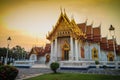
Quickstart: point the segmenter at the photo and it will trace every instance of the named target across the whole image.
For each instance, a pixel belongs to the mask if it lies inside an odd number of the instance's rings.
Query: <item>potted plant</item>
[[[99,68],[99,61],[97,60],[95,60],[96,68]]]
[[[51,70],[55,73],[57,73],[57,69],[59,68],[59,63],[55,62],[51,63],[50,66]]]

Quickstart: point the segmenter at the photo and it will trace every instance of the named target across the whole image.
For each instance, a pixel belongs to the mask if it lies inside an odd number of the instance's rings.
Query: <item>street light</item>
[[[115,36],[114,38],[115,34],[115,29],[111,24],[109,30],[113,40],[113,44],[114,52],[114,58],[115,56],[114,60],[116,60],[116,55],[115,42]]]
[[[8,57],[9,46],[11,41],[11,39],[12,38],[8,37],[7,42],[7,52],[5,60],[5,65],[7,65]]]

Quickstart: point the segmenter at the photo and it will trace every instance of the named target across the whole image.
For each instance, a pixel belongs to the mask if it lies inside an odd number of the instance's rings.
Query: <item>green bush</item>
[[[0,65],[0,80],[15,80],[16,76],[17,78],[18,73],[18,69],[15,67],[6,65],[2,65],[1,67]]]
[[[96,59],[95,64],[98,65],[99,63],[98,59],[97,61]]]
[[[2,63],[0,60],[0,65],[1,67]]]
[[[103,65],[103,68],[106,69],[107,67],[107,65]]]
[[[51,70],[55,73],[57,73],[57,69],[59,68],[59,63],[55,62],[51,63],[50,66]]]

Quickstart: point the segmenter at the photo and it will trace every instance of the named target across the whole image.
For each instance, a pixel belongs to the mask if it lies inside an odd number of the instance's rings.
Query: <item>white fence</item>
[[[60,67],[63,68],[87,68],[96,67],[95,61],[60,61]],[[112,68],[119,69],[120,67],[120,61],[100,61],[99,64],[100,67],[103,67],[104,65],[108,67],[108,68]]]
[[[15,61],[13,65],[14,66],[22,68],[30,68],[34,63],[34,61],[30,60],[25,60],[23,61]]]

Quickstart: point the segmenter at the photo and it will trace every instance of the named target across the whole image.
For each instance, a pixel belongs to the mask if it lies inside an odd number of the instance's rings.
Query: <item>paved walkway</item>
[[[33,77],[38,75],[47,74],[45,73],[49,73],[53,72],[49,69],[50,68],[46,66],[42,64],[43,65],[37,65],[31,68],[17,68],[19,69],[19,73],[16,79],[17,80],[22,80],[26,78]],[[107,70],[101,69],[90,69],[88,70],[58,70],[58,72],[65,72],[74,73],[78,73],[85,74],[83,73],[88,74],[99,74],[112,75],[120,75],[120,70],[115,70],[105,69]]]

